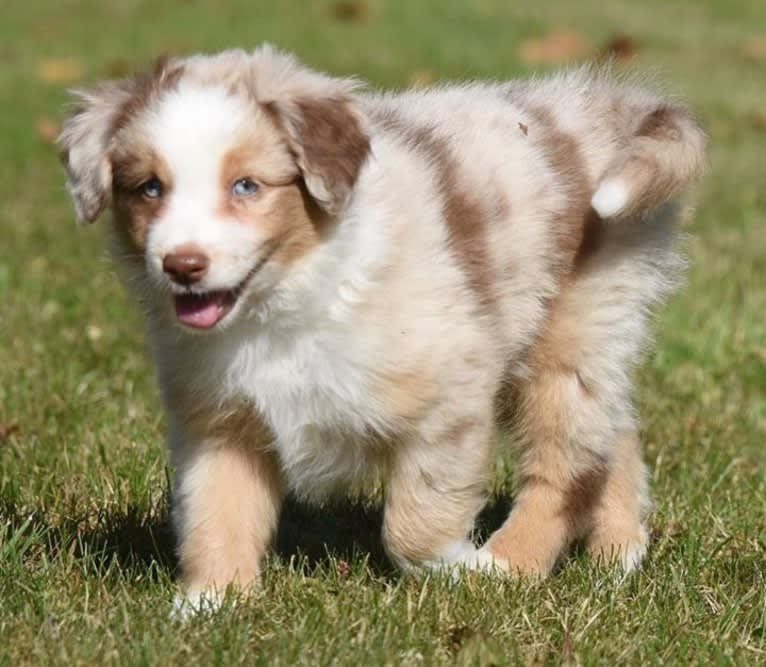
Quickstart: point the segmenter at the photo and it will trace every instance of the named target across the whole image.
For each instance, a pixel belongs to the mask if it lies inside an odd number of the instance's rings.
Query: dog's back
[[[470,84],[365,98],[377,145],[393,143],[377,166],[373,149],[370,170],[396,170],[397,151],[405,151],[423,167],[414,178],[423,181],[419,198],[435,200],[445,228],[445,244],[465,276],[478,309],[501,329],[506,360],[523,367],[522,353],[538,338],[554,298],[560,302],[568,293],[581,292],[598,301],[600,293],[620,294],[625,311],[636,317],[651,303],[661,298],[675,281],[681,263],[674,250],[677,195],[701,172],[705,137],[684,107],[670,103],[629,80],[615,80],[605,71],[583,68],[543,80],[501,84]]]

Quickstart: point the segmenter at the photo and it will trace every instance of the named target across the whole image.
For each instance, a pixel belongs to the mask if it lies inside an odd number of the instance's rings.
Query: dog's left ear
[[[112,180],[111,167],[107,155],[107,149],[111,136],[114,118],[131,94],[130,84],[126,81],[108,81],[100,84],[91,89],[73,91],[78,101],[73,111],[65,121],[57,141],[67,173],[67,186],[73,201],[78,218],[82,222],[93,222],[107,205],[110,196]]]
[[[288,145],[294,154],[308,191],[320,206],[329,214],[337,214],[346,203],[360,172],[370,152],[370,142],[365,126],[365,118],[353,93],[360,86],[356,80],[333,78],[302,66],[292,56],[277,51],[267,45],[258,49],[253,56],[253,81],[258,102],[285,135]]]

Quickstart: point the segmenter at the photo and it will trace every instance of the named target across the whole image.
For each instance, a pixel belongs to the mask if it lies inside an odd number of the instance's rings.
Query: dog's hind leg
[[[650,506],[646,467],[641,459],[639,440],[635,432],[628,432],[620,435],[616,443],[611,469],[592,516],[592,527],[586,539],[587,548],[593,556],[611,562],[619,562],[627,573],[639,565],[646,551],[648,538],[643,519]]]
[[[585,539],[593,553],[619,557],[627,569],[636,565],[645,549],[646,535],[640,519],[648,503],[645,474],[638,450],[635,414],[631,404],[633,368],[639,363],[646,336],[649,307],[671,289],[679,261],[673,250],[672,216],[662,211],[653,219],[632,227],[609,227],[600,250],[568,280],[551,306],[544,330],[530,351],[525,370],[512,379],[519,399],[515,407],[518,442],[521,452],[518,495],[509,519],[491,538],[485,548],[507,570],[546,575],[573,540]]]
[[[552,366],[536,371],[535,375],[520,387],[519,424],[519,443],[521,447],[519,488],[510,517],[491,537],[483,549],[503,568],[514,574],[545,576],[550,572],[558,559],[574,540],[589,532],[596,509],[599,505],[613,464],[610,446],[614,439],[614,430],[605,402],[593,395],[576,369]]]

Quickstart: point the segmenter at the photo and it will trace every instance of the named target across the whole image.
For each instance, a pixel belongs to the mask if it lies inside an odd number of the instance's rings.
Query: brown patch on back
[[[553,116],[548,110],[540,108],[529,109],[529,114],[534,120],[529,122],[529,136],[542,145],[547,161],[564,189],[567,204],[564,210],[556,216],[553,226],[558,254],[557,270],[562,277],[568,274],[573,269],[581,266],[599,246],[602,234],[601,221],[590,206],[593,189],[588,176],[585,161],[576,139],[559,129]]]
[[[582,153],[576,139],[559,130],[551,113],[544,109],[535,108],[528,112],[535,122],[530,122],[529,136],[542,145],[549,164],[564,189],[566,206],[552,221],[556,242],[557,260],[554,267],[562,290],[546,304],[548,312],[545,325],[536,339],[529,347],[526,360],[533,374],[549,371],[574,377],[583,393],[588,397],[591,392],[578,372],[579,330],[568,309],[566,297],[567,286],[586,265],[589,260],[602,246],[605,224],[590,205],[592,190]]]
[[[448,244],[465,275],[483,310],[492,310],[496,308],[490,257],[486,243],[486,226],[488,222],[488,214],[483,205],[462,186],[459,167],[446,140],[438,135],[434,128],[412,124],[393,112],[389,111],[378,115],[377,119],[383,128],[398,135],[408,146],[424,154],[437,173],[437,180],[443,203],[443,213],[448,232]],[[509,209],[507,200],[497,200],[498,217],[507,217]]]
[[[604,237],[604,223],[593,208],[589,206],[588,211],[585,218],[582,237],[573,261],[573,267],[575,272],[581,271],[588,259],[594,255],[602,245]]]
[[[445,198],[445,220],[450,233],[449,240],[452,247],[469,279],[470,285],[484,308],[494,307],[495,299],[489,254],[486,245],[485,219],[482,207],[460,189],[457,180],[457,173],[454,163],[443,161],[441,188]]]

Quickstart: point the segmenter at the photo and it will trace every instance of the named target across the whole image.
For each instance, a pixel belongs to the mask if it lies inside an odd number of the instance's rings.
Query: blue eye
[[[152,177],[140,186],[141,193],[148,198],[156,199],[161,197],[163,193],[162,185],[158,178]]]
[[[258,189],[258,185],[252,180],[248,178],[241,178],[234,182],[231,189],[232,195],[239,197],[246,197],[255,194]]]

